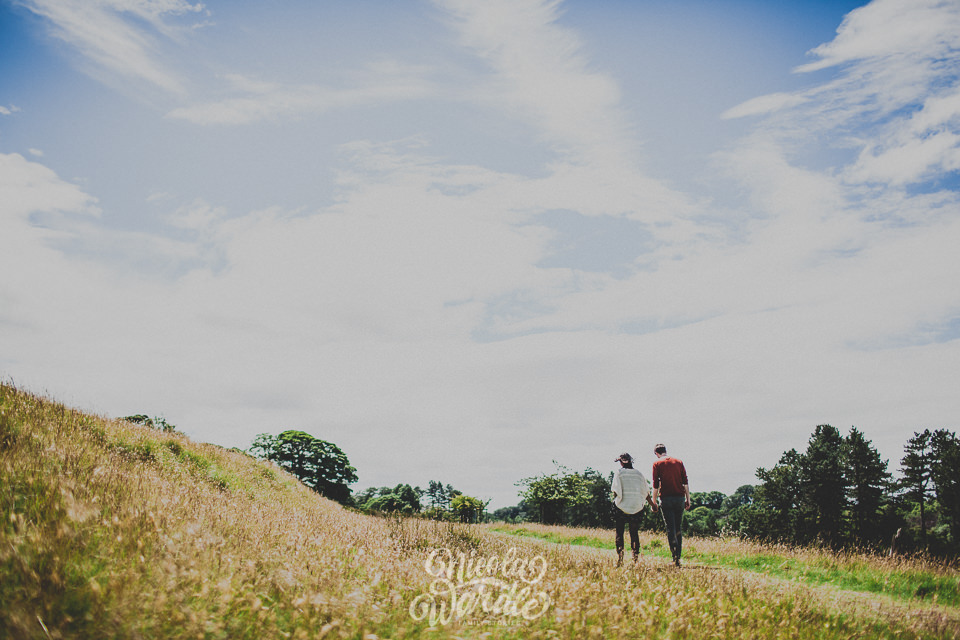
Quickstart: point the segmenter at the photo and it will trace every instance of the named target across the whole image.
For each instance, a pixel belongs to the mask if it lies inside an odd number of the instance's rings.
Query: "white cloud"
[[[858,182],[873,182],[878,181],[897,186],[918,182],[933,172],[940,173],[960,170],[960,136],[952,132],[943,132],[925,137],[911,137],[895,145],[879,149],[868,147],[862,152],[857,164],[848,174],[851,179]]]
[[[160,181],[145,198],[159,215],[160,233],[119,231],[97,217],[97,200],[43,166],[17,155],[0,156],[0,266],[15,276],[0,282],[0,366],[36,389],[52,389],[64,400],[116,414],[160,413],[200,439],[246,447],[255,433],[301,427],[341,446],[360,470],[363,485],[442,479],[471,494],[496,497],[497,506],[515,502],[515,480],[549,469],[549,461],[607,469],[611,455],[666,437],[695,474],[695,490],[731,490],[823,422],[861,426],[889,453],[903,444],[903,429],[954,414],[958,341],[941,329],[960,314],[960,263],[953,257],[960,235],[956,191],[911,194],[902,186],[952,170],[957,142],[957,91],[941,82],[957,59],[945,57],[939,70],[926,57],[877,54],[889,21],[870,12],[904,8],[898,2],[869,5],[848,21],[843,41],[817,51],[842,67],[835,77],[805,91],[760,97],[724,114],[763,116],[754,133],[718,156],[709,176],[744,189],[735,210],[723,210],[665,186],[636,168],[636,145],[610,76],[592,70],[573,31],[562,26],[557,2],[437,3],[452,14],[461,42],[490,66],[488,73],[445,89],[433,70],[385,63],[347,73],[331,85],[273,81],[271,74],[227,76],[226,98],[171,111],[170,120],[244,124],[322,113],[326,110],[428,97],[491,106],[537,128],[555,160],[530,176],[442,160],[424,135],[393,142],[363,139],[344,145],[334,195],[323,204],[238,210],[199,190],[181,200]],[[582,218],[621,217],[648,233],[627,275],[543,267],[559,234],[545,214],[554,210]],[[825,162],[816,154],[837,141],[856,152]],[[738,449],[737,461],[716,453]]]
[[[0,154],[0,270],[7,275],[0,283],[0,325],[4,326],[5,354],[7,358],[29,358],[29,351],[20,351],[33,345],[32,339],[41,333],[37,327],[50,321],[46,313],[52,300],[65,300],[76,296],[78,287],[77,271],[68,266],[68,261],[51,245],[64,235],[56,223],[63,218],[52,217],[50,225],[31,224],[31,217],[40,211],[50,216],[77,214],[89,217],[100,215],[95,200],[74,185],[62,181],[50,170],[17,154]],[[9,326],[31,332],[26,335],[5,331]]]
[[[960,100],[955,70],[960,61],[960,2],[931,0],[878,0],[851,12],[840,27],[834,40],[811,51],[820,60],[797,68],[800,73],[838,67],[836,78],[802,91],[761,96],[727,111],[725,117],[767,114],[764,125],[767,136],[776,136],[783,149],[798,154],[817,145],[822,150],[830,147],[854,150],[859,157],[841,170],[849,183],[886,184],[896,187],[926,181],[933,176],[957,170],[960,159]]]
[[[96,214],[100,211],[95,206],[96,200],[83,192],[75,185],[60,180],[53,171],[38,163],[28,161],[20,154],[0,154],[0,204],[3,208],[3,214],[0,219],[9,223],[15,220],[22,220],[33,211],[75,211],[87,214]]]
[[[151,33],[126,17],[132,15],[147,23],[153,29],[168,37],[174,36],[177,31],[166,22],[167,17],[203,11],[203,4],[192,5],[184,0],[24,0],[24,4],[35,13],[49,20],[54,35],[75,48],[98,67],[126,78],[138,78],[173,93],[184,93],[183,80],[159,60],[160,55]]]
[[[627,121],[619,104],[619,87],[612,78],[589,68],[576,33],[559,25],[559,2],[539,0],[472,2],[464,0],[437,0],[437,4],[449,13],[463,43],[490,64],[496,75],[480,87],[478,93],[492,96],[490,103],[517,114],[541,129],[544,139],[575,162],[601,163],[605,166],[631,161],[634,146]]]
[[[725,119],[731,119],[749,116],[764,115],[801,104],[807,100],[804,96],[790,93],[775,93],[754,98],[724,112],[721,117]]]
[[[863,60],[894,56],[932,59],[956,50],[960,44],[960,5],[953,0],[875,0],[869,4],[851,11],[837,30],[836,39],[817,47],[811,53],[820,59],[797,68],[803,73]]]
[[[173,109],[166,116],[203,125],[246,125],[259,122],[321,114],[330,110],[388,102],[421,99],[434,93],[436,89],[424,76],[428,71],[420,67],[407,67],[394,63],[379,63],[357,74],[351,81],[355,86],[335,87],[312,85],[282,85],[277,83],[260,81],[235,74],[225,77],[230,86],[228,93],[240,92],[245,95]]]

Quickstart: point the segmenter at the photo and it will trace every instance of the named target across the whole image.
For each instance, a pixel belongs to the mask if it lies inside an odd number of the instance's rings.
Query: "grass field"
[[[921,558],[885,559],[857,553],[834,554],[715,539],[685,539],[686,566],[678,571],[668,563],[659,536],[643,535],[644,553],[639,564],[615,568],[611,532],[535,525],[466,525],[373,517],[351,512],[317,496],[281,470],[236,451],[190,441],[185,437],[75,411],[4,384],[0,389],[0,638],[354,638],[361,640],[396,638],[960,638],[959,571]]]
[[[693,538],[684,540],[684,561],[687,566],[706,567],[752,571],[771,578],[790,580],[807,586],[828,585],[845,590],[886,596],[909,604],[918,605],[934,603],[954,608],[960,607],[960,583],[957,570],[921,556],[911,557],[902,556],[884,557],[858,551],[832,552],[823,550],[754,543],[733,538]],[[546,540],[554,543],[614,550],[613,535],[611,531],[536,525],[532,524],[510,525],[501,523],[487,526],[492,531],[522,537]],[[671,556],[663,534],[641,533],[641,551],[651,557],[669,560]]]

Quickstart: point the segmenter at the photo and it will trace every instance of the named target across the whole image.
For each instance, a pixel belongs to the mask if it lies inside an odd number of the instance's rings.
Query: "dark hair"
[[[654,450],[655,454],[666,454],[667,450],[664,444],[660,443],[659,443],[655,445],[655,449]]]

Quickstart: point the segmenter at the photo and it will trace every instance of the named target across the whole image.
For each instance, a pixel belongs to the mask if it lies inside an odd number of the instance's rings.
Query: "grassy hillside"
[[[932,602],[958,580],[957,571],[917,561],[916,570],[935,579],[932,593],[885,594],[854,599],[805,580],[770,574],[752,561],[779,553],[761,547],[690,540],[692,565],[678,571],[659,558],[655,538],[645,536],[646,551],[639,565],[615,569],[606,533],[555,528],[472,526],[374,518],[350,512],[306,489],[287,474],[247,455],[120,421],[86,415],[3,384],[0,388],[0,638],[352,638],[370,640],[381,638],[939,638],[960,637],[956,601]],[[873,575],[895,576],[896,568],[878,564]],[[794,572],[814,563],[797,555]]]

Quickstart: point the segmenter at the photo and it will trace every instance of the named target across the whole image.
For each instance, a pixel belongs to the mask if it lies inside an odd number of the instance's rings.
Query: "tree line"
[[[455,520],[463,522],[478,522],[484,519],[487,502],[464,494],[450,485],[431,479],[426,490],[406,484],[399,484],[394,487],[374,487],[366,489],[354,495],[349,486],[359,480],[355,470],[340,447],[299,430],[287,430],[275,436],[263,433],[256,436],[249,450],[252,455],[274,462],[323,496],[349,507],[370,513],[416,515],[441,520]]]
[[[916,431],[905,445],[897,479],[870,440],[854,427],[845,436],[829,424],[816,426],[803,451],[792,449],[783,453],[776,465],[756,469],[757,484],[740,486],[731,496],[717,491],[691,493],[692,510],[685,515],[685,532],[695,535],[734,535],[752,539],[839,548],[848,545],[906,551],[923,549],[942,556],[960,554],[960,442],[954,432],[944,429]],[[408,484],[368,488],[353,495],[348,485],[357,481],[356,471],[338,447],[301,431],[287,431],[276,436],[259,434],[249,452],[277,463],[322,495],[353,508],[372,513],[394,513],[468,522],[496,520],[610,528],[613,524],[610,496],[611,471],[607,476],[590,468],[577,472],[555,462],[555,471],[518,480],[520,503],[488,513],[486,501],[466,495],[449,485],[432,479],[425,490]],[[662,529],[662,516],[644,510],[641,526],[646,529]]]
[[[900,477],[895,479],[888,469],[889,464],[859,430],[853,427],[845,437],[831,425],[818,425],[810,437],[805,451],[788,450],[775,466],[756,470],[759,484],[740,530],[744,535],[803,544],[813,543],[839,547],[851,544],[870,547],[888,546],[894,550],[927,550],[938,555],[957,555],[960,551],[960,442],[954,432],[944,429],[916,431],[904,446],[904,454],[900,461]]]
[[[692,510],[685,516],[685,532],[696,535],[735,535],[752,539],[838,548],[849,545],[878,549],[925,550],[938,555],[954,556],[960,553],[960,442],[954,432],[945,429],[917,431],[906,443],[900,465],[900,477],[896,480],[870,440],[854,427],[846,436],[830,425],[817,425],[803,452],[794,449],[784,452],[777,464],[755,471],[759,484],[742,486],[729,496],[717,491],[691,493]],[[612,526],[609,493],[612,472],[606,477],[592,469],[576,472],[556,464],[555,472],[520,480],[522,501],[516,506],[493,511],[492,518],[513,521],[532,521],[573,526]],[[645,510],[641,527],[656,530],[664,525],[658,515]]]

